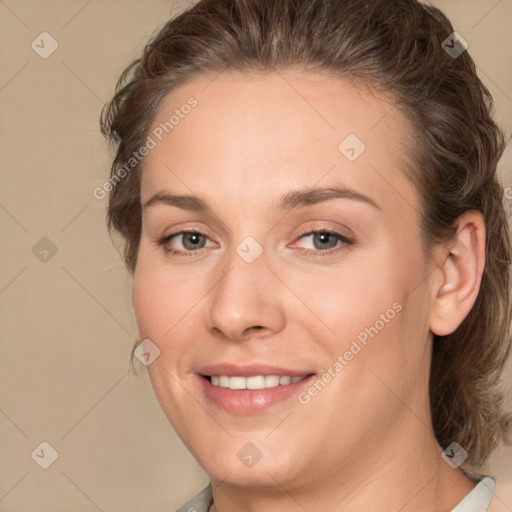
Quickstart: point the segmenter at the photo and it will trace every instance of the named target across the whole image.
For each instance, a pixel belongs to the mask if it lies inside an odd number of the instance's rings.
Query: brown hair
[[[486,226],[486,264],[476,303],[465,320],[454,333],[444,337],[434,336],[430,383],[430,400],[435,436],[443,448],[456,440],[468,453],[470,463],[481,465],[505,435],[508,417],[503,413],[503,397],[497,387],[510,347],[509,325],[511,320],[510,280],[511,244],[503,202],[503,189],[498,180],[496,168],[505,146],[503,134],[492,119],[493,102],[489,92],[477,76],[474,62],[466,50],[458,56],[450,55],[444,42],[454,31],[450,21],[436,8],[410,0],[203,0],[165,24],[146,46],[142,56],[131,64],[119,79],[114,97],[102,112],[101,131],[117,148],[111,171],[111,179],[116,177],[119,168],[144,144],[153,120],[164,97],[177,87],[199,75],[226,70],[251,71],[270,71],[291,66],[345,77],[373,90],[391,94],[413,127],[411,155],[414,164],[410,177],[416,185],[421,197],[422,226],[427,248],[454,235],[457,217],[470,208],[482,212]],[[131,273],[135,269],[141,229],[140,180],[141,165],[137,164],[122,180],[118,180],[110,191],[107,217],[109,231],[116,230],[125,240],[124,260]],[[452,38],[448,47],[459,48]]]

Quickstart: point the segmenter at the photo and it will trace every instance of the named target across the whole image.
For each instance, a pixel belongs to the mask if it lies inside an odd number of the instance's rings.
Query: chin
[[[297,460],[292,461],[290,456],[297,453],[294,449],[289,453],[275,444],[271,446],[263,441],[257,444],[245,439],[231,439],[222,449],[194,454],[196,460],[212,480],[216,480],[233,486],[267,488],[275,488],[277,484],[284,486],[303,477],[307,482],[308,476],[304,475],[307,463],[302,464]]]

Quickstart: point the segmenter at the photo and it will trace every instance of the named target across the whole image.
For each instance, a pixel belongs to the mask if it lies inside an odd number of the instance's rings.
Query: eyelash
[[[354,240],[336,231],[329,229],[320,229],[316,230],[306,230],[298,236],[298,240],[306,236],[317,234],[327,234],[335,237],[342,243],[333,248],[321,251],[322,250],[299,249],[301,253],[302,251],[314,256],[328,256],[345,248],[344,246],[349,246],[354,244]],[[177,256],[194,257],[198,256],[202,254],[202,250],[184,251],[168,248],[167,245],[172,238],[181,235],[190,234],[207,235],[198,230],[191,229],[177,232],[160,238],[157,242],[158,246],[162,247],[165,253]]]

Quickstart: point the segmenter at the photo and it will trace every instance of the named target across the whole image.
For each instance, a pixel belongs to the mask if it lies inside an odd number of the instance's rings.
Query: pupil
[[[316,235],[318,237],[320,244],[326,244],[329,246],[326,248],[332,248],[334,247],[336,242],[336,238],[332,237],[333,236],[328,233],[323,233]],[[329,243],[329,239],[332,238],[330,245]],[[322,247],[320,248],[324,248],[326,247]]]

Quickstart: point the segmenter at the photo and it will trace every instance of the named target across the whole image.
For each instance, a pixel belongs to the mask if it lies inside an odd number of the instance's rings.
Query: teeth
[[[279,376],[269,375],[267,377],[266,375],[264,379],[265,383],[265,388],[275,387],[279,385]]]
[[[258,390],[276,387],[280,385],[286,385],[298,382],[306,378],[306,376],[292,377],[288,376],[266,375],[266,376],[259,375],[255,376],[246,377],[236,376],[211,376],[211,383],[216,386],[227,388],[234,390],[240,390],[247,389]]]
[[[247,385],[247,379],[243,377],[236,376],[234,377],[229,377],[229,388],[234,390],[241,389],[246,389]]]
[[[265,387],[265,377],[263,376],[253,376],[243,380],[246,380],[246,389],[264,389]]]

